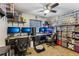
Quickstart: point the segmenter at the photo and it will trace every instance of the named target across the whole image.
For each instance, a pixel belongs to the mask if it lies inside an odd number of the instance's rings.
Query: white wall
[[[5,40],[7,37],[7,19],[4,17],[0,19],[0,47],[3,46],[5,46]]]
[[[39,17],[36,19],[35,16],[36,15],[26,14],[28,13],[23,13],[22,16],[26,21],[26,23],[24,23],[24,26],[23,25],[21,22],[18,26],[18,23],[13,23],[13,26],[17,26],[22,27],[29,27],[30,25],[30,19],[35,20],[39,20],[42,21],[43,24],[45,20],[46,22],[47,18],[43,18]],[[8,26],[12,26],[12,23],[9,23]]]
[[[30,19],[34,20],[38,20],[42,21],[42,23],[48,19],[46,18],[39,17],[35,18],[35,15],[33,15],[24,13],[21,15],[25,18],[23,19],[26,19],[26,23],[25,26],[30,26]]]
[[[26,23],[24,25],[28,27],[30,26],[30,19],[35,19],[35,16],[33,15],[23,13],[22,15],[26,21]]]
[[[49,18],[48,22],[53,26],[57,25],[58,23],[57,24],[58,20],[58,17],[57,16],[55,17]]]

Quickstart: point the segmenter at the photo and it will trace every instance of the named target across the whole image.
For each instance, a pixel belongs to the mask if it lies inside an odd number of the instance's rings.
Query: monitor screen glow
[[[46,32],[46,27],[40,27],[39,30],[39,32]]]
[[[20,27],[8,27],[8,28],[7,32],[10,33],[20,33]]]
[[[21,29],[22,33],[31,33],[32,29],[29,27],[24,27]]]

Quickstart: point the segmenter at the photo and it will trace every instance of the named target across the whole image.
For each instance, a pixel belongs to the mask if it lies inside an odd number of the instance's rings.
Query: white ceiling
[[[45,16],[44,16],[44,12],[38,12],[43,9],[43,5],[46,5],[46,3],[15,3],[15,7],[16,9],[25,13],[28,13],[33,14],[38,16],[46,17],[53,17],[59,15],[63,15],[61,14],[67,13],[72,11],[79,10],[79,3],[58,3],[60,4],[56,7],[54,8],[52,8],[58,12],[56,13],[50,13],[52,12],[49,13]]]

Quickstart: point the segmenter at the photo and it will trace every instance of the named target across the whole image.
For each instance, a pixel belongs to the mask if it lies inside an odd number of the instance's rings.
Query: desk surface
[[[0,55],[7,53],[10,49],[10,46],[2,46],[4,47],[0,47]]]
[[[12,39],[23,38],[35,37],[37,36],[48,35],[46,34],[37,34],[33,36],[20,36],[8,37],[8,39]]]
[[[48,34],[43,33],[40,33],[36,34],[36,36],[46,35]]]
[[[7,37],[10,39],[22,38],[28,38],[30,36],[17,36],[13,37]]]

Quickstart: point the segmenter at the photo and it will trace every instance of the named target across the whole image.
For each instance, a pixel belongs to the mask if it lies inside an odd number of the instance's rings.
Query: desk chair
[[[52,46],[54,46],[56,42],[55,36],[56,38],[56,33],[53,34],[48,36],[47,39],[47,45]]]
[[[45,35],[41,36],[40,37],[40,43],[45,43],[46,41],[47,40]]]
[[[26,51],[27,53],[28,41],[25,39],[18,39],[17,50],[18,55],[20,56],[25,55]]]

